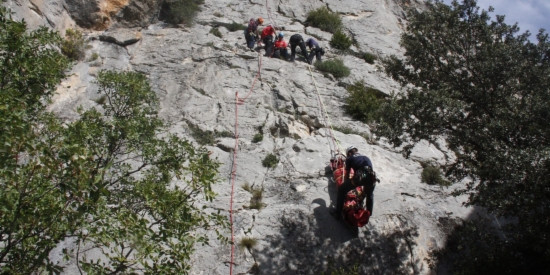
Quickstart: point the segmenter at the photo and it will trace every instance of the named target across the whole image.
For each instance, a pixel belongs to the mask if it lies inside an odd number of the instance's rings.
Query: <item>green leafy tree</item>
[[[215,197],[211,187],[217,180],[218,163],[210,159],[208,152],[203,146],[197,148],[184,139],[166,133],[166,126],[157,116],[158,100],[144,76],[133,72],[102,71],[98,75],[99,92],[105,99],[101,109],[80,110],[80,119],[65,124],[53,115],[46,112],[44,104],[48,102],[68,63],[66,58],[56,50],[61,40],[58,35],[43,29],[27,33],[25,23],[12,21],[6,9],[0,8],[0,61],[2,73],[0,77],[0,123],[3,130],[0,134],[0,274],[60,273],[64,269],[49,260],[52,252],[63,243],[69,244],[64,250],[64,256],[77,260],[79,270],[92,274],[114,273],[185,274],[189,269],[189,258],[196,243],[207,243],[208,239],[196,230],[223,230],[227,224],[226,219],[218,213],[201,208]]]
[[[498,216],[514,218],[518,221],[505,228],[506,234],[515,245],[516,253],[529,256],[517,258],[525,270],[550,270],[550,180],[550,128],[548,123],[550,116],[548,105],[550,101],[550,45],[547,34],[543,31],[537,33],[537,43],[529,42],[529,32],[520,34],[517,25],[504,24],[504,16],[496,16],[496,21],[491,21],[488,11],[480,11],[474,0],[466,0],[459,3],[455,0],[450,7],[438,1],[428,4],[426,12],[410,11],[410,22],[400,41],[406,53],[403,60],[393,57],[384,61],[386,72],[403,85],[407,91],[396,95],[383,106],[377,133],[388,138],[396,146],[404,145],[405,152],[409,152],[412,145],[421,140],[435,141],[438,137],[445,137],[449,147],[456,155],[456,161],[447,168],[447,175],[456,181],[467,178],[472,180],[462,192],[469,194],[469,205],[482,205]]]
[[[103,114],[94,109],[82,112],[80,120],[68,126],[65,133],[68,145],[93,151],[90,172],[95,175],[93,203],[93,217],[84,219],[84,226],[78,229],[79,247],[98,247],[106,260],[93,261],[84,257],[79,258],[85,271],[95,273],[133,272],[144,269],[147,273],[184,273],[190,268],[188,261],[196,242],[207,243],[205,236],[189,234],[196,229],[219,230],[225,221],[221,215],[204,213],[200,207],[215,197],[210,187],[217,179],[218,163],[211,160],[205,147],[197,148],[187,141],[170,134],[161,139],[158,134],[165,132],[163,122],[157,117],[158,101],[143,75],[131,72],[102,71],[98,76],[99,93],[107,97]]]
[[[43,113],[45,101],[53,94],[55,87],[64,75],[63,71],[68,68],[68,59],[56,50],[59,46],[62,39],[57,34],[44,28],[27,33],[26,23],[13,21],[7,9],[0,7],[0,130],[0,197],[0,273],[28,274],[39,268],[51,269],[53,265],[48,261],[47,254],[70,230],[69,220],[73,219],[74,210],[70,206],[71,200],[65,198],[65,191],[51,183],[51,178],[59,176],[59,166],[63,164],[50,152],[56,142],[55,136],[42,134],[40,129],[55,124],[51,116]],[[72,169],[67,167],[67,174]]]

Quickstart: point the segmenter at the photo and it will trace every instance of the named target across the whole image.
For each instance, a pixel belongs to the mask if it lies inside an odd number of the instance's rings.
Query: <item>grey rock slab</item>
[[[64,1],[34,0],[8,0],[1,4],[10,9],[13,13],[12,15],[14,19],[19,21],[24,19],[30,29],[35,29],[41,26],[46,26],[58,30],[63,33],[69,28],[75,28],[76,24],[64,7]]]
[[[414,148],[412,157],[407,159],[383,140],[374,143],[369,137],[370,127],[346,115],[343,108],[348,94],[344,86],[359,81],[387,93],[401,91],[400,86],[377,69],[378,62],[372,65],[359,58],[331,50],[328,44],[332,34],[304,25],[308,11],[327,5],[342,16],[345,31],[358,40],[354,52],[371,52],[381,57],[403,54],[398,42],[404,26],[403,1],[367,0],[344,1],[266,1],[246,1],[206,1],[193,27],[172,27],[161,22],[149,24],[142,29],[125,29],[121,23],[104,32],[85,31],[89,37],[108,35],[125,46],[98,40],[90,40],[86,56],[98,55],[97,60],[77,63],[59,87],[50,109],[66,120],[77,119],[77,106],[101,108],[96,102],[99,95],[94,80],[101,69],[134,70],[146,75],[161,102],[160,116],[171,123],[169,131],[197,143],[190,129],[191,124],[203,130],[237,134],[238,140],[233,137],[220,137],[212,144],[206,145],[212,157],[221,163],[219,171],[220,181],[212,187],[218,195],[213,202],[204,203],[209,211],[218,211],[229,218],[231,187],[235,190],[233,200],[235,238],[254,237],[259,242],[251,251],[235,249],[234,268],[235,273],[247,273],[256,262],[261,274],[329,273],[329,259],[342,263],[357,254],[370,263],[363,271],[371,274],[383,269],[391,273],[401,266],[409,273],[431,274],[425,258],[432,249],[442,247],[447,232],[440,220],[466,218],[472,210],[461,205],[465,198],[449,196],[460,184],[446,188],[428,186],[419,180],[422,169],[419,161],[433,161],[443,165],[452,158],[442,141],[435,145],[421,144]],[[306,38],[315,35],[328,52],[323,59],[342,58],[351,71],[350,77],[337,80],[324,75],[300,60],[292,63],[285,60],[263,57],[264,51],[252,52],[246,49],[242,31],[231,32],[220,26],[221,38],[208,33],[215,22],[236,22],[245,25],[249,19],[259,16],[285,29],[286,37],[298,32]],[[381,181],[375,189],[375,208],[370,223],[355,235],[330,215],[329,210],[335,203],[336,189],[328,167],[331,154],[344,151],[348,145],[356,145],[362,153],[370,157]],[[198,246],[191,259],[191,274],[225,274],[229,272],[231,245],[216,239],[214,232],[204,232],[213,238],[209,246]],[[37,15],[27,0],[5,2],[17,8],[18,15],[61,28],[65,24],[52,21],[50,16],[64,1],[56,0],[38,5],[43,15]],[[246,184],[263,189],[264,209],[249,209],[251,194],[241,187]],[[265,168],[261,162],[270,153],[280,158],[275,168]],[[237,146],[235,182],[231,182],[235,142]],[[261,141],[253,144],[252,140],[257,133],[264,135]],[[136,38],[139,30],[142,38],[131,45],[125,42]],[[397,261],[396,251],[406,256],[403,262]],[[64,273],[70,275],[74,262]],[[411,1],[411,6],[420,5],[420,1]],[[222,230],[227,238],[231,233]],[[57,10],[63,18],[65,12]]]

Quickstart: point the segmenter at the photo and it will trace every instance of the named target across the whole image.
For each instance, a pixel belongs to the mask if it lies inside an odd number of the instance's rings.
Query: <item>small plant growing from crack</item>
[[[265,205],[262,201],[263,197],[263,193],[264,189],[262,188],[255,188],[246,182],[242,187],[245,190],[252,194],[252,197],[251,197],[249,206],[244,208],[252,209],[256,209],[259,210],[266,206]]]
[[[271,153],[267,155],[262,162],[262,165],[267,168],[272,168],[276,167],[279,162],[279,160],[277,156]]]
[[[257,239],[256,239],[252,237],[245,237],[241,239],[239,243],[239,247],[244,250],[245,249],[247,249],[250,253],[251,251],[251,249],[254,248],[257,244]]]

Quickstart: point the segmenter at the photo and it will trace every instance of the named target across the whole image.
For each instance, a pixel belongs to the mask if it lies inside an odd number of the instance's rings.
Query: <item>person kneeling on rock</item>
[[[247,28],[244,33],[247,44],[247,47],[252,51],[254,50],[255,42],[256,44],[256,39],[259,35],[258,30],[258,26],[263,24],[264,20],[260,17],[256,19],[252,18],[249,21],[249,23]]]
[[[291,50],[290,62],[295,60],[296,51],[296,47],[299,46],[302,54],[306,60],[307,62],[308,58],[306,47],[303,38],[300,34],[295,34],[290,37],[289,42]]]
[[[309,48],[310,49],[310,53],[308,57],[308,63],[311,64],[313,63],[313,58],[316,57],[317,59],[317,61],[322,61],[321,58],[322,55],[324,55],[325,51],[321,48],[316,40],[312,38],[308,38],[310,39],[307,39],[306,44]]]
[[[274,44],[274,52],[272,57],[278,58],[283,57],[285,60],[288,59],[288,54],[287,47],[288,47],[287,43],[284,39],[284,35],[281,31],[278,35],[278,37]]]
[[[264,44],[265,49],[266,53],[265,56],[271,56],[273,53],[273,41],[275,33],[275,30],[272,25],[269,25],[263,29],[261,35],[262,41]]]

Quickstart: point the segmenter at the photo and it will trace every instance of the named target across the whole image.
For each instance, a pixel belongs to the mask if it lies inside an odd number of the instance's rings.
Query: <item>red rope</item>
[[[231,186],[230,207],[230,211],[231,233],[231,252],[230,271],[230,275],[232,272],[234,261],[234,237],[233,214],[233,208],[234,188],[234,184],[236,180],[237,159],[238,143],[238,108],[239,102],[238,91],[235,94],[235,144],[233,152],[233,160],[231,174]]]
[[[231,252],[230,271],[230,275],[234,274],[233,273],[234,258],[235,242],[234,231],[233,212],[233,208],[234,188],[236,179],[237,171],[237,156],[239,139],[238,128],[238,106],[244,104],[245,101],[251,94],[259,77],[261,76],[261,70],[262,60],[261,55],[262,54],[258,53],[259,57],[258,62],[258,70],[249,91],[245,97],[239,99],[238,92],[235,93],[235,131],[235,143],[233,153],[233,160],[231,172],[231,184],[230,207],[230,214],[231,236]]]
[[[241,101],[238,103],[244,103],[245,100],[250,96],[253,91],[254,88],[257,81],[260,78],[261,74],[262,60],[262,56],[259,52],[258,66],[258,70],[250,88],[249,91],[246,96],[240,99],[237,100]]]
[[[234,189],[237,173],[237,155],[239,138],[238,131],[238,106],[244,104],[245,100],[251,95],[258,79],[262,80],[261,79],[262,57],[261,53],[259,51],[258,56],[259,56],[258,63],[258,70],[250,88],[248,92],[244,98],[239,98],[237,91],[235,94],[235,143],[233,153],[233,160],[231,172],[231,184],[230,207],[230,215],[231,237],[231,252],[230,271],[230,275],[234,274],[233,273],[234,257],[235,243],[234,230],[233,213],[233,209]],[[268,12],[268,16],[271,22],[275,22],[272,19],[267,0],[266,1],[266,7]]]

